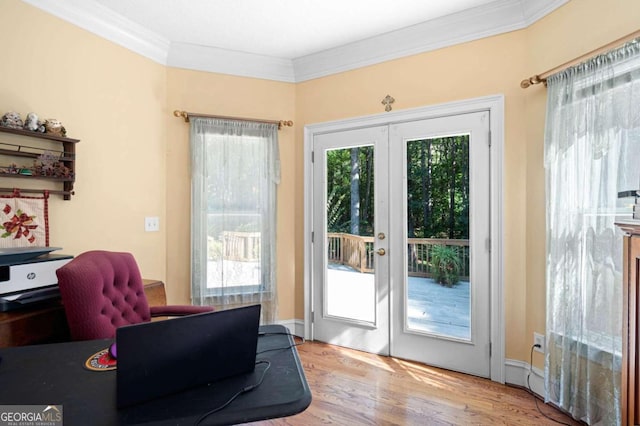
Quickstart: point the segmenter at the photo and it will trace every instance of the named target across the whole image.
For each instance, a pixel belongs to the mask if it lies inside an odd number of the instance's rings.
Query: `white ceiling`
[[[293,0],[22,0],[163,64],[178,67],[293,82],[302,81],[513,30],[524,28],[570,0]]]
[[[434,1],[412,0],[262,0],[95,0],[101,5],[153,31],[171,41],[291,59],[307,55],[406,27],[495,1],[493,0],[448,0]]]

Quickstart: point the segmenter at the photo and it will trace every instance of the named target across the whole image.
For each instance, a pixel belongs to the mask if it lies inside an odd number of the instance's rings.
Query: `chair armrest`
[[[152,317],[163,316],[182,316],[213,311],[215,309],[210,306],[203,306],[181,305],[165,305],[163,306],[150,306],[150,312]]]

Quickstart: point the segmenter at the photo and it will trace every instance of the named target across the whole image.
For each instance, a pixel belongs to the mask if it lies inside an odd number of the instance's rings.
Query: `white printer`
[[[60,297],[55,271],[70,261],[73,257],[69,255],[62,255],[50,254],[51,251],[60,250],[60,247],[21,247],[19,248],[8,248],[0,249],[0,312],[9,311]]]

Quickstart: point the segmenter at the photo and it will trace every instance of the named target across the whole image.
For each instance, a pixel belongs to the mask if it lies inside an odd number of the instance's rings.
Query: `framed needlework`
[[[13,194],[5,195],[0,195],[0,248],[27,247],[49,247],[48,201],[49,195],[48,191],[44,191],[42,196],[22,196],[18,190],[14,190]]]

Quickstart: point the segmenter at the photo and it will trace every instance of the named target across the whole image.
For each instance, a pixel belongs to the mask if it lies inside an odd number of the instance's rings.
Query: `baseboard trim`
[[[505,383],[522,387],[526,389],[531,389],[535,394],[544,399],[544,372],[538,368],[534,367],[523,361],[507,359],[505,362]],[[526,381],[528,377],[530,381]]]
[[[281,325],[286,326],[291,334],[298,336],[304,336],[304,321],[297,319],[290,319],[288,320],[280,320],[275,323]]]

